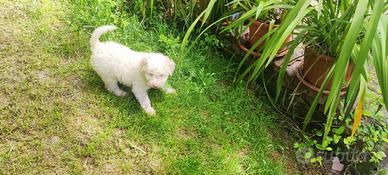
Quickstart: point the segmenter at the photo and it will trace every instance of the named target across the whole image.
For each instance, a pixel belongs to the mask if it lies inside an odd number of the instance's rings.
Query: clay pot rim
[[[302,70],[303,72],[302,67],[304,66],[301,66],[296,72],[296,76],[302,84],[309,88],[318,93],[320,91],[320,87],[318,87],[305,80],[302,75],[303,75]],[[346,86],[341,89],[340,96],[341,96],[345,95],[347,90],[348,86]],[[328,90],[324,89],[323,92],[324,95],[329,95],[330,91],[331,90]],[[302,60],[302,65],[304,64],[304,60]]]
[[[325,59],[325,61],[334,61],[337,59],[331,56],[325,55],[319,53],[314,49],[310,47],[305,47],[305,52],[303,53],[306,53],[307,50],[311,51],[316,54],[318,55],[323,59]],[[353,64],[354,66],[354,62],[350,59],[350,60],[349,64]],[[307,54],[303,54],[305,55]]]
[[[247,53],[250,50],[237,39],[236,45],[242,50]],[[279,53],[277,53],[275,57],[282,57],[286,55],[288,53],[288,49],[285,49]],[[253,51],[251,54],[251,55],[257,57],[259,57],[263,54]]]
[[[305,54],[304,55],[309,52],[312,54],[317,55],[316,59],[323,59],[328,62],[333,62],[337,59],[333,57],[331,57],[331,56],[318,53],[316,50],[311,47],[305,47],[305,52],[304,52]]]
[[[248,19],[254,23],[252,24],[261,25],[265,25],[269,26],[269,23],[267,22],[263,22],[262,20],[251,18]],[[280,26],[280,24],[273,24],[273,25],[275,28]]]

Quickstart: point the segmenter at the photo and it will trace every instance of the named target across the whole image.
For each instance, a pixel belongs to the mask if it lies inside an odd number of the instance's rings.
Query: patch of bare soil
[[[290,174],[298,174],[300,173],[298,165],[296,158],[295,152],[293,151],[280,151],[276,150],[271,153],[271,154],[274,161],[281,161],[286,168],[286,172]],[[283,145],[293,145],[293,141],[292,138],[287,131],[283,130],[279,130],[278,132],[274,132],[274,138],[282,138],[280,139],[286,143]],[[292,149],[294,148],[290,148],[288,149]]]
[[[83,158],[83,168],[86,174],[159,174],[164,172],[163,160],[160,156],[160,148],[156,145],[144,145],[131,140],[126,137],[124,131],[119,129],[115,129],[109,133],[107,137],[97,144],[96,148],[96,152],[100,155],[96,155],[88,156]],[[89,129],[83,130],[87,133],[96,133],[96,130],[93,131]],[[86,139],[85,141],[91,141],[87,139],[87,138],[89,134],[85,134],[82,139]]]

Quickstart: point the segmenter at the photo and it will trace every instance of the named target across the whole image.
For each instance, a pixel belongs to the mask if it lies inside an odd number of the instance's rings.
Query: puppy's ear
[[[168,72],[169,70],[169,72],[170,77],[173,73],[175,68],[175,64],[172,60],[167,57],[166,57],[165,61],[166,61]]]
[[[140,66],[140,71],[143,72],[143,73],[147,71],[148,57],[144,57],[141,59]]]

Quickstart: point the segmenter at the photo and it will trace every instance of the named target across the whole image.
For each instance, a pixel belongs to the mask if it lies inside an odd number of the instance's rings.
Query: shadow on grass
[[[157,116],[150,116],[145,113],[131,91],[130,87],[120,85],[121,88],[129,94],[124,97],[118,97],[106,90],[102,81],[98,75],[93,70],[89,69],[81,78],[85,85],[84,90],[85,93],[89,93],[97,97],[100,101],[96,103],[104,110],[106,114],[110,114],[112,117],[110,124],[114,127],[121,129],[130,129],[126,132],[129,133],[135,131],[138,135],[135,137],[141,137],[150,140],[154,139],[161,140],[167,136],[172,130],[168,120],[164,116],[158,115],[166,113],[162,109],[158,110],[158,106],[165,102],[165,95],[159,90],[153,89],[149,90],[149,94],[151,102],[157,112]]]

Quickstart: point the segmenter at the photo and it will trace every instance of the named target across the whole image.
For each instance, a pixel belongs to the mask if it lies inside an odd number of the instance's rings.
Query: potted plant
[[[347,30],[349,26],[349,23],[353,17],[357,3],[351,3],[346,5],[344,10],[339,10],[336,8],[330,8],[330,3],[322,3],[322,9],[317,8],[310,13],[305,17],[303,22],[304,24],[303,29],[305,33],[303,42],[306,43],[304,54],[304,61],[302,70],[297,74],[302,83],[313,90],[318,91],[322,85],[324,80],[328,73],[335,63],[341,52],[341,47],[346,36]],[[349,84],[353,67],[352,61],[349,61],[349,63],[346,67],[345,80],[344,84],[341,84],[342,89]],[[332,79],[329,79],[325,88],[327,94],[330,89],[332,83]],[[357,35],[362,37],[363,32]],[[359,42],[354,43],[359,45]]]
[[[291,56],[297,46],[301,43],[307,46],[306,53],[312,55],[321,54],[325,54],[333,57],[334,62],[327,73],[322,79],[319,89],[311,104],[303,123],[303,130],[309,124],[320,99],[329,82],[331,81],[330,89],[324,105],[324,112],[327,117],[324,126],[324,130],[321,148],[325,149],[332,141],[329,136],[334,118],[337,116],[342,116],[347,118],[354,117],[354,121],[359,121],[362,114],[362,106],[365,95],[367,78],[366,77],[366,60],[369,58],[374,62],[377,75],[384,99],[386,105],[388,101],[388,87],[385,85],[388,80],[386,74],[388,67],[386,62],[387,56],[386,47],[384,43],[388,34],[386,28],[388,21],[386,14],[385,4],[383,0],[376,0],[372,2],[351,0],[352,1],[336,0],[318,1],[323,4],[316,4],[317,1],[307,0],[299,0],[289,11],[271,37],[267,40],[260,58],[255,60],[254,62],[242,71],[237,80],[241,81],[247,78],[248,83],[256,81],[262,74],[276,56],[276,54],[292,31],[297,31],[296,36],[290,45],[289,53],[285,57],[277,78],[275,99],[273,99],[274,104],[279,98],[281,89],[287,66],[290,61]],[[342,88],[348,83],[345,100],[340,99]],[[351,78],[344,78],[349,69],[352,69]],[[349,68],[349,62],[354,62],[353,68]],[[354,128],[356,129],[360,122],[354,122]],[[243,62],[246,61],[247,55],[240,64],[239,70]],[[358,109],[354,111],[354,106]],[[314,51],[310,52],[310,48]],[[298,30],[293,30],[297,27]],[[359,97],[358,101],[355,100]]]
[[[286,13],[285,14],[285,9],[281,9],[277,8],[275,9],[271,9],[260,15],[258,19],[250,18],[249,20],[251,24],[249,27],[249,37],[248,42],[251,47],[253,46],[262,38],[273,28],[273,29],[279,27],[281,21]],[[287,51],[287,47],[283,47],[278,51],[278,55],[284,56]],[[264,41],[262,41],[255,50],[258,51],[263,48],[263,46],[267,43]],[[285,44],[291,41],[291,35],[286,38]],[[273,24],[271,24],[271,21],[273,21]]]
[[[329,0],[325,1],[299,0],[288,11],[279,25],[271,31],[271,37],[267,37],[259,59],[255,59],[253,63],[245,67],[241,67],[254,50],[255,46],[251,47],[241,62],[238,69],[240,73],[237,82],[244,80],[248,83],[255,82],[261,76],[265,69],[271,64],[277,53],[282,47],[288,36],[295,32],[295,37],[290,44],[289,51],[285,57],[277,78],[276,91],[276,98],[270,100],[272,104],[277,104],[287,66],[290,61],[291,56],[297,46],[302,42],[306,47],[306,54],[313,56],[313,63],[323,54],[329,56],[333,59],[330,69],[322,79],[318,92],[310,105],[310,109],[304,119],[303,131],[310,122],[323,92],[331,80],[330,90],[323,107],[326,116],[326,120],[323,125],[323,132],[319,136],[323,139],[316,143],[317,148],[330,151],[335,139],[331,133],[337,131],[333,127],[333,120],[341,118],[353,123],[350,139],[357,134],[357,129],[360,124],[365,96],[367,79],[366,75],[367,59],[371,60],[374,65],[381,90],[385,107],[388,107],[388,75],[388,54],[387,50],[388,30],[387,3],[382,0],[367,1],[357,0]],[[207,9],[202,13],[198,17],[190,27],[183,40],[180,52],[180,59],[183,59],[184,52],[190,35],[200,19],[205,21],[212,8],[211,2]],[[243,22],[253,16],[257,17],[258,5],[227,25],[223,30],[233,29],[237,26],[244,26]],[[341,91],[344,86],[348,84],[345,99],[340,99]],[[350,68],[351,78],[344,78]],[[339,142],[346,142],[344,138],[337,138]],[[231,16],[224,16],[219,22]],[[349,68],[350,62],[354,63],[353,67]],[[293,30],[298,27],[298,30]]]
[[[211,24],[206,26],[196,38],[195,40],[199,39],[204,32],[215,26],[221,26],[222,30],[218,33],[233,33],[235,37],[240,38],[240,36],[248,36],[245,38],[251,38],[248,33],[244,33],[249,25],[246,25],[246,21],[250,21],[250,19],[256,19],[262,18],[265,22],[269,22],[272,29],[270,32],[262,37],[250,47],[239,47],[247,52],[242,60],[241,60],[239,68],[240,70],[241,65],[246,62],[248,57],[253,53],[258,57],[263,57],[261,53],[264,53],[263,61],[265,62],[273,59],[272,54],[277,56],[278,51],[281,50],[291,34],[293,30],[303,17],[309,10],[307,9],[308,5],[311,0],[299,0],[294,4],[292,0],[286,1],[276,0],[272,1],[266,0],[259,1],[247,0],[225,0],[225,5],[224,6],[228,8],[228,12],[221,16]],[[209,0],[207,8],[200,14],[197,17],[187,30],[187,31],[182,41],[179,54],[179,62],[183,59],[190,35],[192,34],[196,26],[201,23],[201,28],[205,26],[206,22],[209,21],[209,17],[216,8],[215,4],[218,0]],[[288,13],[282,13],[281,17],[277,20],[281,24],[274,27],[277,18],[272,18],[270,14],[274,14],[274,9],[284,9]],[[264,51],[266,47],[270,47],[272,49],[267,49],[265,54],[264,52],[258,53],[254,51],[258,45],[265,41],[266,42],[272,38],[277,39],[270,44],[262,44],[263,48],[259,48]],[[243,77],[247,75],[253,67],[250,67],[240,76]],[[275,33],[281,33],[280,35]]]
[[[364,105],[365,97],[368,90],[367,86],[368,78],[368,69],[373,65],[368,65],[367,59],[373,64],[379,83],[384,103],[386,109],[388,106],[388,88],[387,84],[388,80],[388,54],[387,50],[388,32],[388,19],[386,5],[388,4],[384,0],[368,1],[363,1],[353,0],[349,1],[341,0],[327,0],[325,1],[311,1],[313,2],[322,2],[311,5],[312,11],[303,18],[303,23],[299,26],[297,39],[293,41],[289,52],[292,53],[295,45],[302,43],[305,45],[304,63],[302,70],[302,81],[306,82],[316,88],[317,93],[304,119],[303,130],[310,134],[313,129],[307,127],[315,113],[321,95],[326,91],[328,95],[322,108],[326,116],[325,121],[321,123],[322,128],[319,128],[319,139],[315,141],[314,145],[310,147],[322,152],[326,151],[337,154],[338,150],[347,151],[339,148],[341,144],[345,144],[348,148],[352,147],[357,151],[356,137],[362,138],[363,130],[358,129],[361,124],[364,127],[369,125],[365,122],[370,119],[361,119],[364,115],[364,111],[363,107],[370,107]],[[377,142],[375,142],[366,150],[362,150],[373,155],[369,161],[379,162],[383,156],[372,150],[376,148]],[[340,129],[334,125],[347,122],[351,125],[345,133],[342,139],[338,134]],[[278,99],[285,70],[281,69],[279,73],[275,102]],[[258,65],[251,69],[261,70],[265,68],[265,64],[260,64],[258,59]],[[386,132],[380,129],[376,129],[376,133]],[[285,59],[283,66],[287,65],[289,59]],[[346,94],[345,98],[341,98],[341,94]],[[303,135],[306,139],[312,135]],[[271,48],[267,47],[264,52]],[[345,92],[343,87],[347,87]]]
[[[238,13],[239,17],[235,20],[231,22],[225,27],[224,31],[229,29],[233,29],[233,31],[237,31],[235,35],[237,38],[237,44],[243,51],[248,52],[250,47],[254,49],[253,55],[258,57],[263,49],[263,47],[266,43],[266,39],[267,40],[271,37],[271,33],[279,26],[282,20],[287,13],[288,9],[292,7],[287,1],[259,1],[246,0],[242,1],[233,1],[231,6],[234,7],[234,11]],[[282,47],[278,52],[278,56],[284,56],[287,52],[287,47]],[[284,43],[291,41],[291,35],[289,35]]]
[[[304,57],[302,66],[302,70],[298,71],[296,74],[296,76],[300,81],[303,84],[314,91],[318,92],[322,86],[324,80],[328,73],[335,63],[336,59],[337,58],[329,55],[323,54],[314,49],[313,47],[307,46],[304,51]],[[351,77],[354,65],[352,61],[346,66],[345,80],[345,84],[342,85],[341,90],[341,95],[344,95],[346,92],[346,88],[349,84]],[[332,84],[332,79],[329,79],[324,89],[323,94],[328,95],[330,91],[330,88]]]
[[[305,16],[302,24],[299,29],[299,33],[298,37],[303,39],[294,42],[303,42],[305,46],[305,55],[303,69],[303,79],[315,86],[318,86],[318,92],[305,118],[303,126],[304,130],[310,121],[318,104],[318,100],[325,90],[330,90],[324,106],[324,111],[327,117],[324,127],[323,139],[320,148],[324,149],[333,142],[329,134],[332,128],[332,123],[336,116],[341,116],[345,118],[354,118],[354,124],[352,130],[352,135],[356,134],[356,130],[360,123],[365,96],[367,79],[367,59],[371,59],[375,64],[374,64],[385,104],[388,104],[388,90],[386,83],[388,80],[386,73],[388,69],[386,48],[382,44],[387,41],[387,30],[388,18],[384,9],[384,0],[377,0],[372,2],[364,1],[327,0],[320,4],[313,5],[313,10]],[[347,86],[345,99],[340,98],[344,86]],[[323,73],[319,75],[309,75],[312,73]]]

